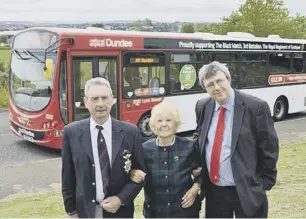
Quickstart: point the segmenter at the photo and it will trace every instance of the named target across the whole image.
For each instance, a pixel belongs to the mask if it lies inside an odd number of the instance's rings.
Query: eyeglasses
[[[215,87],[216,83],[219,87],[220,86],[228,79],[224,79],[220,78],[221,79],[217,79],[216,81],[208,83],[206,86],[206,88],[210,88],[210,89]]]

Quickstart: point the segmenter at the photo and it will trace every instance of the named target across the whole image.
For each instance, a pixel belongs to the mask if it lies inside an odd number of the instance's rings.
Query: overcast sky
[[[61,22],[86,21],[99,21],[130,20],[143,19],[148,18],[155,21],[168,21],[166,22],[177,21],[204,22],[219,22],[221,16],[227,16],[241,4],[242,0],[149,0],[62,0],[0,0],[0,21],[6,20],[51,21]],[[292,14],[299,12],[303,15],[306,15],[306,7],[305,0],[285,0],[286,5]]]

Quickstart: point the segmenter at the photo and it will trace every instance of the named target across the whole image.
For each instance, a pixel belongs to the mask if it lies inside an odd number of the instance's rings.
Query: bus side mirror
[[[53,67],[53,60],[51,59],[46,59],[44,70],[43,75],[44,78],[47,79],[51,80],[52,79]]]

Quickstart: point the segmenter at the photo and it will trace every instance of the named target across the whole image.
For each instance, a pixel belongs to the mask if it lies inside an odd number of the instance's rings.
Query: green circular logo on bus
[[[181,89],[189,89],[193,87],[196,81],[196,72],[195,68],[191,65],[189,64],[187,64],[183,66],[180,71],[180,75],[179,79],[181,84]]]

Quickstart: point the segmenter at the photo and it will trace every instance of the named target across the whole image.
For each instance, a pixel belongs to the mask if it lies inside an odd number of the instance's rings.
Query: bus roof
[[[85,36],[92,37],[103,36],[114,37],[118,36],[135,37],[146,38],[144,37],[155,38],[180,39],[203,40],[230,41],[249,42],[259,42],[282,43],[289,43],[306,44],[306,39],[294,39],[282,38],[277,35],[270,35],[267,37],[257,37],[249,33],[239,32],[228,32],[227,35],[218,35],[211,33],[205,33],[201,32],[189,33],[163,32],[154,32],[132,31],[110,30],[102,29],[104,28],[89,27],[86,29],[68,28],[46,27],[33,27],[35,28],[30,28],[18,33],[24,32],[30,30],[45,30],[53,32],[58,34],[61,36]]]

